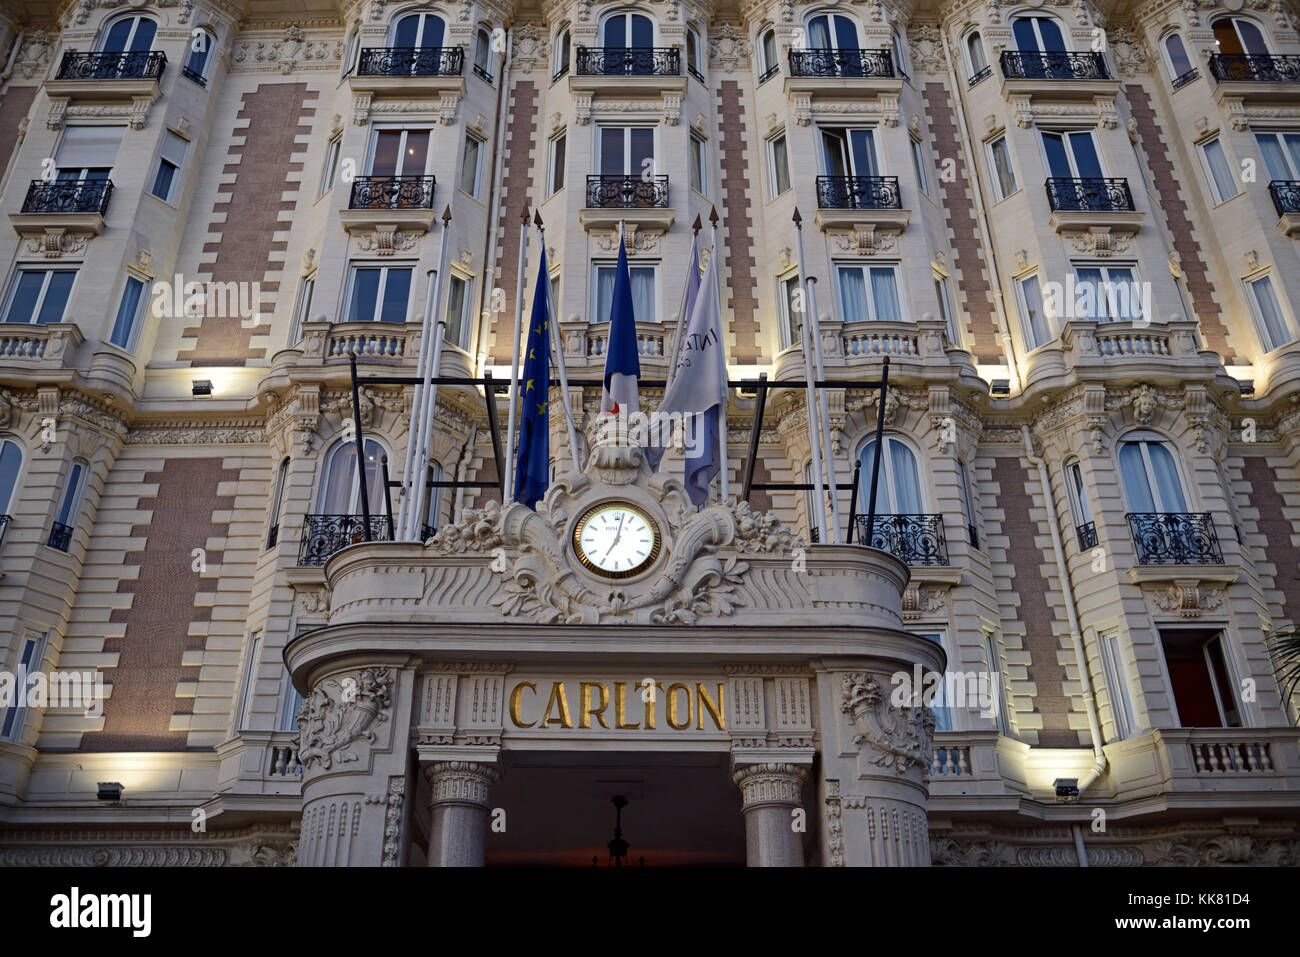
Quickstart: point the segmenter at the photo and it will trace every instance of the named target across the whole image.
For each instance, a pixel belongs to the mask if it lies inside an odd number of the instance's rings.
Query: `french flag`
[[[620,230],[620,245],[612,295],[606,363],[604,374],[601,409],[602,413],[620,413],[627,415],[639,411],[638,384],[640,370],[630,273],[623,236]]]

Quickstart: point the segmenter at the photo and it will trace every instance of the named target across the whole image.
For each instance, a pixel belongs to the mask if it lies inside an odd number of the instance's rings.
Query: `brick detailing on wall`
[[[11,86],[0,101],[0,169],[5,169],[17,148],[18,130],[22,120],[26,117],[38,90],[36,86]]]
[[[1195,238],[1186,203],[1182,197],[1174,166],[1163,139],[1163,132],[1146,90],[1140,84],[1128,84],[1125,88],[1132,115],[1136,122],[1141,144],[1173,241],[1206,347],[1219,353],[1225,363],[1233,363],[1237,359],[1227,339],[1228,331],[1198,242]]]
[[[1249,484],[1249,501],[1258,511],[1257,529],[1267,541],[1264,551],[1266,561],[1274,566],[1273,586],[1281,595],[1282,617],[1293,624],[1300,623],[1300,552],[1292,542],[1297,533],[1295,526],[1285,516],[1285,501],[1277,489],[1280,478],[1264,456],[1247,456],[1243,458],[1242,475]]]
[[[223,553],[212,549],[206,552],[207,576],[193,570],[193,548],[204,547],[208,539],[225,535],[229,525],[212,521],[215,512],[232,508],[235,498],[218,496],[219,483],[238,481],[239,471],[222,469],[222,458],[168,459],[161,471],[146,473],[145,482],[158,484],[156,496],[140,498],[136,508],[152,512],[150,521],[132,528],[131,535],[148,539],[142,551],[125,554],[123,565],[139,567],[136,579],[119,581],[118,592],[133,594],[131,608],[113,610],[110,622],[127,622],[124,637],[106,639],[103,651],[118,654],[117,667],[105,671],[112,691],[105,704],[103,731],[85,734],[81,749],[90,752],[121,751],[174,751],[186,748],[188,731],[170,729],[172,715],[191,713],[192,698],[177,698],[178,683],[198,680],[200,668],[182,665],[186,652],[202,652],[206,640],[188,635],[191,621],[208,621],[212,609],[195,604],[208,579],[216,579]]]
[[[941,181],[948,227],[959,276],[957,284],[969,319],[967,331],[973,342],[973,352],[978,362],[1000,364],[1006,360],[997,340],[995,310],[991,287],[985,271],[986,254],[980,243],[974,202],[970,192],[974,180],[965,162],[955,116],[946,88],[940,83],[927,83],[924,92],[934,147],[941,161],[956,169],[956,178],[951,182]]]
[[[752,490],[748,502],[755,511],[766,512],[773,510],[773,503],[770,492],[763,490]],[[763,454],[761,452],[756,456],[754,468],[753,479],[753,484],[771,484],[774,480],[766,465]],[[729,452],[729,463],[739,458],[739,469],[743,481],[744,467],[743,456],[732,456]]]
[[[491,352],[493,362],[507,364],[512,360],[514,307],[516,291],[520,235],[519,225],[522,208],[529,197],[536,139],[537,87],[533,81],[519,81],[513,88],[503,148],[507,151],[503,164],[498,225],[498,246],[495,269],[495,287],[504,290],[507,310],[494,315],[499,322]],[[570,155],[565,161],[571,164],[576,160]]]
[[[304,84],[262,84],[253,92],[244,94],[237,120],[247,124],[235,127],[223,174],[235,176],[234,182],[222,184],[218,194],[223,197],[213,205],[214,218],[209,231],[220,234],[220,241],[205,243],[203,253],[213,257],[200,263],[201,278],[214,283],[260,282],[265,312],[273,310],[273,295],[279,291],[279,279],[267,281],[265,275],[282,271],[287,241],[274,238],[277,231],[287,232],[297,200],[282,198],[285,193],[298,190],[303,163],[291,161],[292,154],[308,149],[295,139],[312,133],[308,121],[316,112],[308,103],[318,96]],[[268,335],[269,323],[246,326],[240,317],[203,316],[198,326],[183,329],[183,337],[196,337],[192,349],[180,351],[177,359],[190,361],[191,366],[240,366],[265,356],[265,347],[252,348],[251,337]]]
[[[500,483],[500,477],[490,443],[487,448],[481,451],[482,458],[475,461],[477,468],[472,471],[473,480]],[[501,502],[501,493],[498,487],[485,487],[468,491],[465,502],[465,508],[483,508],[490,502]],[[552,457],[555,453],[555,443],[552,441]]]
[[[725,242],[724,279],[728,286],[727,305],[731,312],[730,330],[734,340],[732,359],[738,364],[758,364],[762,357],[758,337],[755,261],[753,254],[753,221],[750,210],[758,197],[751,195],[756,189],[755,178],[748,169],[746,129],[740,85],[734,80],[722,81],[718,91],[719,123],[723,197],[722,225],[726,232]]]
[[[1079,735],[1069,724],[1070,701],[1064,693],[1065,670],[1060,661],[1061,641],[1054,632],[1055,615],[1048,601],[1049,582],[1042,569],[1050,558],[1036,543],[1038,528],[1030,513],[1036,506],[1029,489],[1029,474],[1019,458],[1003,456],[994,459],[993,478],[999,489],[996,505],[1004,514],[1002,532],[1008,540],[1006,562],[1014,570],[1007,596],[1013,593],[1019,597],[1018,615],[1010,619],[1004,614],[1003,627],[1008,628],[1018,620],[1024,627],[1023,647],[1030,657],[1027,667],[1029,680],[1035,685],[1034,711],[1041,716],[1042,726],[1038,733],[1038,746],[1043,747],[1076,747],[1080,745]]]

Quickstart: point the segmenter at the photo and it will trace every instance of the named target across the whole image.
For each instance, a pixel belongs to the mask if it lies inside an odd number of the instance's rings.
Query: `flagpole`
[[[682,303],[678,318],[672,353],[668,367],[668,373],[666,385],[671,385],[672,381],[676,374],[676,370],[682,346],[682,341],[685,325],[688,319],[686,315],[686,305],[692,277],[688,276],[682,292]],[[688,262],[692,268],[697,268],[698,234],[702,227],[701,219],[697,214],[693,227],[693,233],[691,253],[688,257]]]
[[[413,499],[413,477],[423,404],[424,382],[428,374],[428,367],[433,344],[434,332],[432,319],[435,305],[433,286],[435,271],[429,269],[426,306],[422,323],[421,340],[416,375],[418,381],[414,387],[409,420],[406,454],[404,458],[402,477],[402,493],[397,524],[391,531],[395,540],[406,540],[407,528],[407,518]]]
[[[414,508],[407,511],[407,526],[405,530],[408,540],[417,540],[421,527],[421,517],[427,497],[426,479],[430,435],[436,412],[437,385],[432,381],[438,373],[441,356],[446,320],[444,315],[438,320],[435,330],[432,359],[426,376],[420,420],[420,429],[417,439],[417,452],[414,464]],[[449,204],[442,215],[443,228],[438,269],[432,281],[431,297],[436,311],[447,266],[449,225],[452,219]]]
[[[575,427],[569,397],[567,374],[564,362],[558,319],[553,307],[549,275],[542,282],[547,304],[548,324],[551,332],[550,339],[553,354],[560,381],[562,406],[564,412],[571,455],[572,466],[575,473],[581,471],[579,461]],[[544,225],[539,211],[535,211],[534,222],[539,231],[539,241],[544,252],[545,244]]]
[[[526,203],[521,213],[519,251],[516,279],[516,295],[511,375],[509,395],[506,456],[505,460],[506,474],[504,478],[504,496],[503,507],[514,500],[514,486],[516,427],[519,381],[526,256],[528,237],[529,208]]]
[[[826,390],[820,387],[817,391],[820,417],[819,429],[821,436],[823,457],[829,489],[833,525],[830,537],[830,544],[840,544],[841,522],[838,501],[838,487]],[[817,381],[825,381],[823,357],[815,292],[817,279],[810,276],[807,280],[809,291],[808,305],[812,332],[813,354]]]
[[[724,388],[722,400],[719,404],[719,485],[720,501],[724,503],[729,499],[728,463],[727,456],[727,400],[730,392],[725,386],[727,379],[725,351],[725,335],[722,335],[718,344],[719,358],[722,368],[722,377]],[[710,256],[719,256],[718,225],[719,218],[715,206],[711,210],[710,220],[712,231],[713,249]],[[713,291],[719,324],[721,327],[720,275],[715,263]]]
[[[804,253],[802,231],[802,219],[796,206],[792,217],[796,230],[796,254],[799,289],[804,293],[802,328],[802,347],[806,381],[806,413],[811,453],[812,483],[817,494],[814,515],[809,518],[816,521],[819,542],[827,543],[825,488],[822,467],[822,459],[811,340],[812,334],[807,308],[809,296],[803,270]]]

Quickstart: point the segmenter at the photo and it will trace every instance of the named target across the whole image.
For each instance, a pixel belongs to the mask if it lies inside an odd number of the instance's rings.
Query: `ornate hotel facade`
[[[1268,636],[1300,620],[1300,11],[1292,0],[742,2],[542,0],[0,0],[0,216],[0,670],[98,676],[104,689],[91,708],[12,695],[0,710],[0,863],[238,865],[606,864],[617,811],[629,862],[657,865],[1294,865],[1300,858],[1300,731],[1275,677]],[[627,238],[643,378],[667,375],[696,217],[706,255],[720,255],[723,329],[731,379],[770,382],[728,393],[728,502],[693,509],[669,454],[655,473],[641,450],[600,437],[598,388],[620,224]],[[427,315],[445,320],[441,376],[509,379],[516,307],[529,314],[544,244],[579,449],[552,401],[553,486],[538,510],[500,506],[506,397],[473,382],[441,385],[430,440],[430,505],[417,541],[391,541],[382,464],[400,477],[414,415],[411,385],[363,381],[354,410],[349,359],[363,380],[415,376]],[[802,317],[816,315],[842,530],[818,536],[805,390]],[[640,517],[656,549],[643,571],[615,580],[579,560],[577,529],[610,506]],[[851,480],[855,462],[871,474],[883,358],[890,359],[876,525]],[[893,694],[916,667],[946,676],[926,709]]]

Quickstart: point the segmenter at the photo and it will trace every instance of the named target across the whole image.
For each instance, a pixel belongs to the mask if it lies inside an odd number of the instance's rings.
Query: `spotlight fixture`
[[[1009,396],[1010,392],[1010,379],[996,379],[991,381],[991,394],[995,396]]]
[[[202,379],[204,380],[192,380],[192,394],[195,396],[208,396],[212,394],[213,388],[211,380]]]
[[[1058,778],[1053,783],[1057,799],[1067,801],[1078,797],[1079,793],[1078,784],[1078,779]]]
[[[1255,392],[1254,380],[1238,380],[1239,391],[1242,397],[1246,397],[1253,396]]]
[[[98,782],[97,798],[101,801],[116,802],[120,802],[122,798],[122,794],[124,789],[122,783],[112,782]]]

